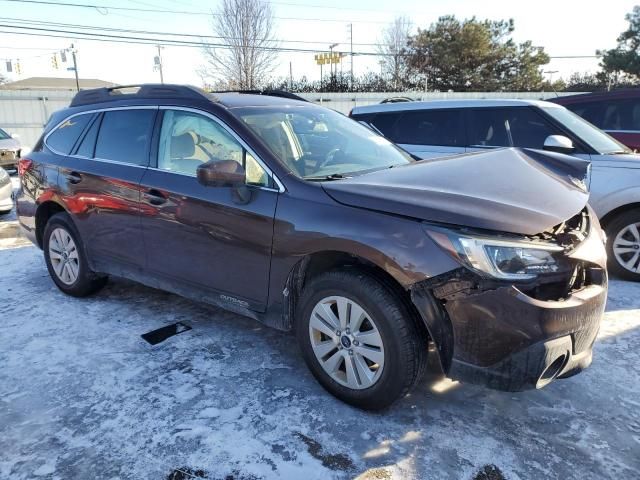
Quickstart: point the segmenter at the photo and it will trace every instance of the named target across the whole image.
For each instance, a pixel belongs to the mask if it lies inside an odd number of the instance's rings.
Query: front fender
[[[622,207],[632,204],[640,204],[640,169],[595,167],[595,163],[592,175],[592,181],[590,187],[591,195],[590,193],[589,203],[595,211],[599,219],[602,219],[612,212]]]

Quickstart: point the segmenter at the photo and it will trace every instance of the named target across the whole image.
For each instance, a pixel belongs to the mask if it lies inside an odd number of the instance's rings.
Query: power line
[[[54,29],[31,26],[23,26],[0,23],[0,27],[4,28],[24,30],[29,30],[29,32],[19,31],[1,31],[0,33],[11,34],[18,34],[30,36],[41,36],[57,38],[69,38],[69,36],[80,39],[120,43],[157,44],[168,46],[177,46],[200,47],[208,46],[215,48],[235,48],[231,44],[203,42],[152,37],[139,37],[124,35],[114,35],[103,33],[96,33]],[[253,48],[270,51],[308,53],[317,53],[318,49],[269,46],[258,46]],[[380,56],[378,52],[353,52],[354,55],[363,55]],[[32,33],[33,30],[45,33]]]
[[[144,35],[153,35],[185,37],[204,39],[231,40],[238,40],[238,38],[230,38],[210,35],[198,34],[192,34],[176,32],[166,32],[128,29],[87,25],[72,24],[56,22],[38,21],[16,18],[0,17],[0,21],[8,21],[21,23],[29,26],[35,28],[40,25],[60,27],[63,28],[76,28],[101,31],[129,33]],[[327,40],[309,41],[311,40],[277,40],[278,43],[320,44],[335,43]],[[558,55],[549,57],[553,59],[562,59],[601,58],[597,55]],[[358,43],[354,42],[352,45],[357,46],[372,46],[376,47],[385,45],[378,43]],[[374,52],[354,52],[354,54],[374,54]],[[117,36],[117,38],[130,38],[123,36]],[[197,42],[204,45],[207,42]],[[83,34],[87,32],[73,32]],[[312,51],[322,50],[322,48]],[[375,55],[380,55],[377,51]],[[21,48],[19,47],[10,47],[13,48]],[[166,40],[172,41],[170,38]]]
[[[22,24],[52,26],[66,28],[78,28],[90,30],[99,30],[113,32],[119,32],[152,35],[160,35],[199,38],[226,39],[238,40],[241,38],[232,38],[201,34],[195,34],[176,32],[167,32],[127,29],[110,27],[103,27],[91,25],[85,25],[62,23],[58,22],[38,21],[18,18],[0,17],[0,21],[21,23]],[[287,43],[315,44],[336,43],[325,40],[312,41],[310,40],[278,40],[278,42]],[[353,45],[362,46],[382,46],[381,44],[375,43],[355,43],[354,41]]]
[[[86,8],[93,9],[101,13],[101,9],[106,11],[105,16],[109,10],[148,13],[176,14],[185,15],[197,15],[199,16],[206,15],[218,16],[221,15],[210,11],[180,10],[150,8],[128,7],[117,7],[105,5],[72,3],[41,0],[0,0],[0,1],[16,3],[36,4],[56,6]],[[274,16],[275,19],[286,20],[341,23],[349,22],[354,23],[382,24],[387,25],[389,21],[358,20],[356,21],[341,19],[327,19],[315,18],[293,17],[282,17]]]

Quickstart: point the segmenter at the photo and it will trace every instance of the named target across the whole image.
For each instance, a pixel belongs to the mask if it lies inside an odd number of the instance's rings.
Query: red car
[[[640,151],[640,88],[634,88],[607,92],[603,92],[565,96],[549,100],[553,102],[564,106],[615,138],[630,148]]]

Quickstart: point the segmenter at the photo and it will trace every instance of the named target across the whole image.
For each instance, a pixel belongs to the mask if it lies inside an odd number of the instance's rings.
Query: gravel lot
[[[364,413],[341,403],[323,391],[304,366],[292,336],[265,328],[254,321],[116,278],[98,295],[83,300],[67,297],[57,290],[48,276],[41,252],[17,238],[14,214],[0,218],[0,479],[50,479],[245,479],[280,478],[303,479],[529,479],[640,478],[640,284],[612,280],[607,312],[597,343],[592,367],[578,376],[551,384],[545,390],[511,394],[450,382],[434,371],[415,393],[381,414]],[[180,320],[193,328],[151,347],[139,335]]]

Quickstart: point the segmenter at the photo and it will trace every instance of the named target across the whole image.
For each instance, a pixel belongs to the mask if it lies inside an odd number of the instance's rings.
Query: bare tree
[[[263,84],[276,65],[277,55],[275,48],[277,44],[274,33],[274,17],[270,3],[265,0],[223,0],[218,9],[213,15],[212,26],[214,34],[220,38],[219,43],[206,44],[203,48],[206,64],[199,72],[205,83],[216,84],[226,84],[228,88],[253,89]]]
[[[405,51],[412,28],[412,21],[407,17],[402,16],[394,18],[396,19],[384,29],[377,48],[378,52],[382,57],[381,65],[384,73],[391,78],[393,85],[396,90],[402,88],[405,75],[407,74],[407,65]]]

